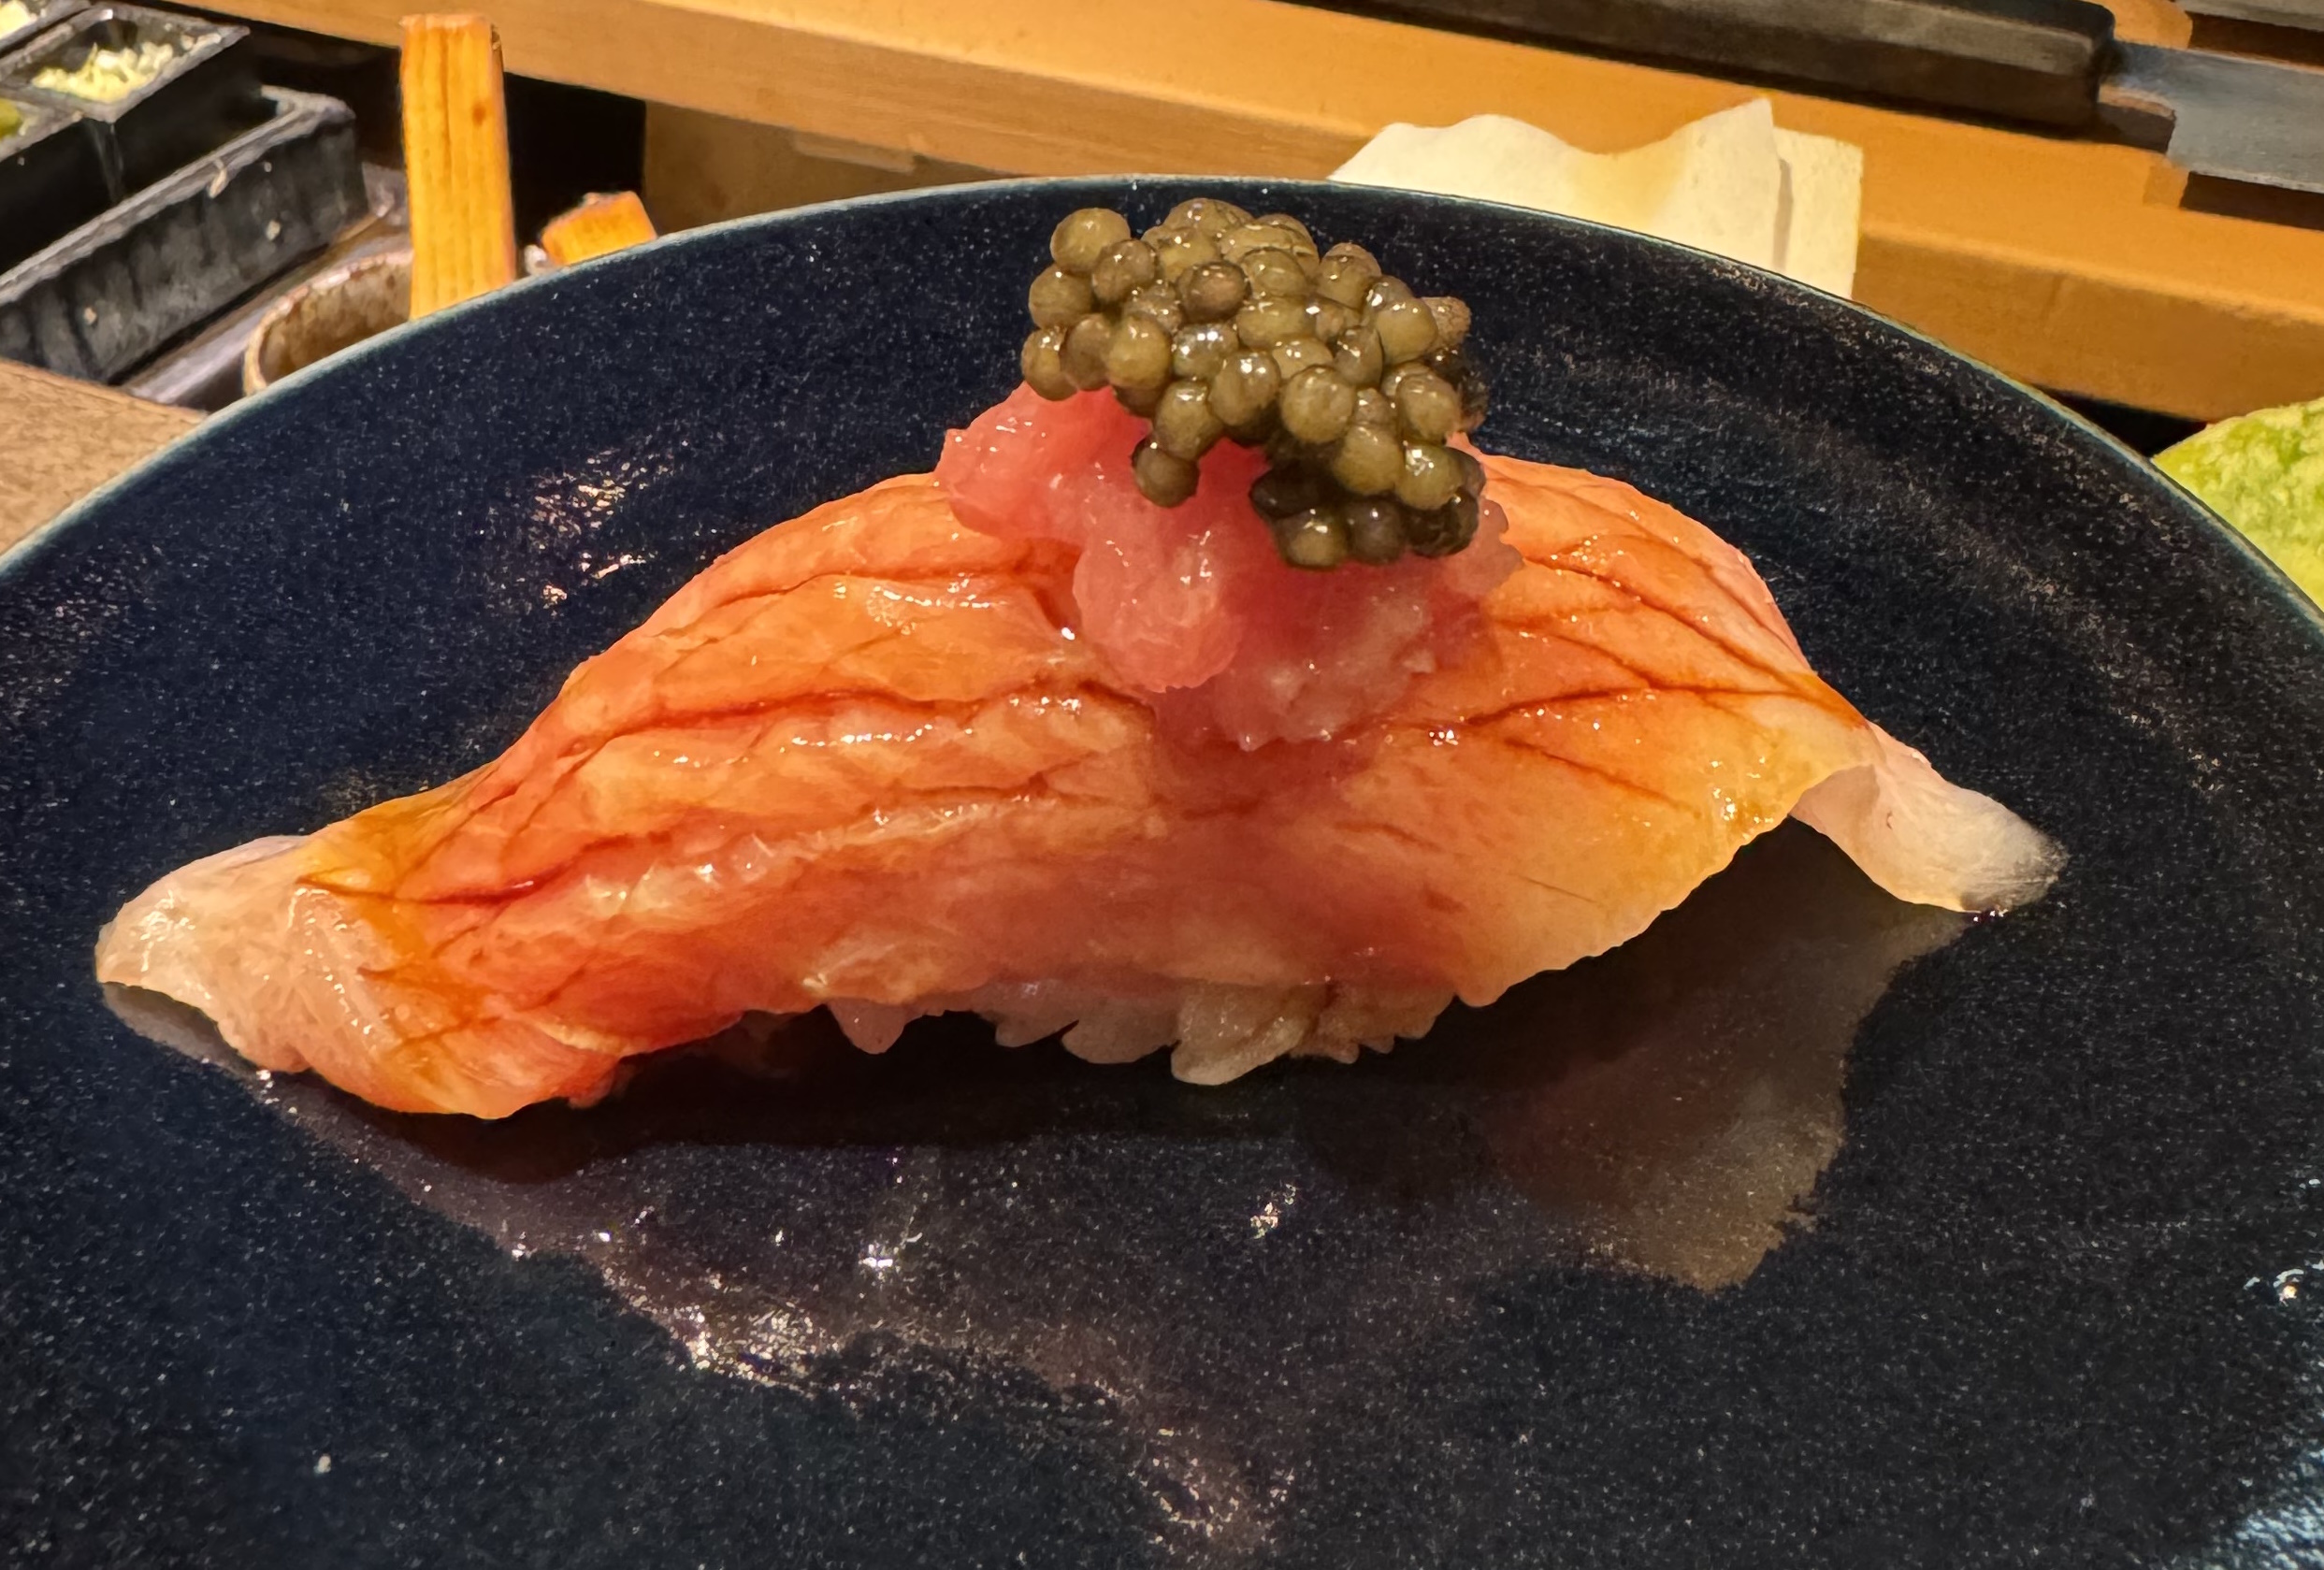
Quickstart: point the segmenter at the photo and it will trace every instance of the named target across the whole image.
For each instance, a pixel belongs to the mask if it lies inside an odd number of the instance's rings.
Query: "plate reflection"
[[[114,1008],[140,1030],[227,1067],[265,1102],[426,1206],[485,1232],[513,1253],[562,1252],[588,1261],[625,1302],[669,1330],[704,1368],[849,1400],[884,1363],[914,1362],[962,1378],[1034,1376],[1058,1390],[1091,1392],[1139,1434],[1153,1493],[1171,1520],[1222,1550],[1252,1548],[1309,1450],[1335,1442],[1329,1414],[1372,1382],[1406,1377],[1416,1351],[1516,1271],[1613,1269],[1704,1293],[1735,1289],[1788,1236],[1842,1138],[1842,1092],[1851,1044],[1898,968],[1959,935],[1963,917],[1891,900],[1812,830],[1785,825],[1624,948],[1519,987],[1488,1009],[1452,1009],[1427,1039],[1357,1065],[1280,1063],[1219,1090],[1176,1085],[1157,1058],[1129,1068],[1095,1069],[1049,1044],[1005,1050],[974,1019],[926,1020],[884,1058],[855,1053],[823,1016],[750,1023],[700,1047],[644,1060],[621,1093],[594,1108],[535,1107],[499,1123],[383,1113],[310,1078],[253,1073],[191,1011],[150,994],[114,991]]]

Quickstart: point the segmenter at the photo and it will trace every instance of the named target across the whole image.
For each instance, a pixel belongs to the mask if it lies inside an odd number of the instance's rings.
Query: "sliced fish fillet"
[[[540,1100],[602,1096],[630,1057],[712,1035],[748,1013],[830,1008],[859,1044],[877,1051],[919,1013],[976,1008],[1015,1042],[1056,1032],[1090,1059],[1118,1062],[1171,1044],[1180,1077],[1216,1083],[1290,1052],[1342,1058],[1420,1032],[1452,997],[1473,1001],[1628,940],[1787,814],[1816,826],[1898,898],[1977,911],[2035,898],[2056,871],[2054,848],[2003,806],[1949,784],[1815,676],[1749,562],[1705,528],[1624,484],[1576,471],[1487,456],[1488,482],[1522,565],[1490,592],[1461,656],[1418,670],[1381,710],[1319,739],[1249,744],[1175,725],[1076,631],[1073,547],[966,528],[931,475],[899,477],[772,529],[711,566],[640,627],[574,672],[554,702],[502,757],[459,779],[296,838],[263,840],[173,871],[127,904],[98,943],[100,979],[161,991],[208,1013],[235,1050],[270,1070],[310,1070],[384,1107],[500,1116]]]

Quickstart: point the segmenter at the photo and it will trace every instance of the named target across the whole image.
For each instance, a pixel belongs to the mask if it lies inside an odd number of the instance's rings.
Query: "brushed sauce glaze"
[[[1286,1063],[1218,1090],[1176,1085],[1157,1059],[1122,1070],[1079,1064],[1051,1044],[1002,1050],[976,1020],[924,1021],[885,1058],[855,1053],[822,1015],[755,1022],[695,1049],[643,1060],[625,1088],[595,1108],[533,1107],[498,1123],[383,1113],[310,1077],[253,1073],[192,1012],[148,993],[110,992],[124,1020],[232,1072],[266,1103],[433,1210],[488,1234],[512,1253],[574,1256],[709,1371],[845,1401],[869,1367],[914,1354],[1026,1371],[1060,1391],[1087,1393],[1142,1436],[1148,1486],[1166,1519],[1224,1563],[1257,1550],[1306,1454],[1334,1438],[1309,1430],[1319,1386],[1386,1377],[1448,1318],[1483,1312],[1480,1289],[1515,1269],[1618,1269],[1705,1293],[1735,1289],[1812,1213],[1804,1207],[1843,1138],[1841,1097],[1851,1043],[1901,966],[1960,935],[1966,917],[1889,899],[1812,830],[1786,824],[1623,949],[1523,984],[1489,1009],[1452,1009],[1428,1039],[1357,1066]]]

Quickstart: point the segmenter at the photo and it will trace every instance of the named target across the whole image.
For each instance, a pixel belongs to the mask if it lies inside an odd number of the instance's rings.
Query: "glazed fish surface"
[[[1057,274],[1084,280],[1128,244],[1148,248],[1113,294],[1037,283],[1026,385],[951,439],[936,472],[896,477],[767,531],[711,566],[634,631],[585,664],[504,756],[463,777],[298,837],[263,840],[175,871],[130,901],[99,938],[97,975],[200,1008],[242,1056],[273,1071],[310,1070],[384,1107],[500,1116],[539,1100],[602,1097],[634,1057],[712,1036],[748,1014],[830,1009],[859,1046],[882,1051],[915,1016],[971,1009],[1015,1044],[1057,1034],[1083,1059],[1119,1063],[1167,1046],[1181,1079],[1218,1084],[1288,1054],[1341,1059],[1422,1034],[1453,998],[1473,1002],[1630,939],[1786,815],[1822,830],[1898,899],[1982,912],[2037,899],[2057,871],[2057,850],[2001,804],[1950,784],[1815,676],[1751,564],[1703,526],[1619,482],[1470,448],[1477,399],[1457,352],[1465,312],[1398,317],[1402,362],[1292,355],[1292,370],[1382,380],[1434,354],[1452,403],[1423,384],[1418,429],[1382,395],[1394,449],[1430,446],[1409,488],[1346,463],[1356,402],[1311,376],[1294,435],[1274,411],[1173,427],[1199,376],[1094,385],[1108,360],[1061,357],[1074,331],[1123,339],[1133,293],[1168,287],[1169,226],[1093,248],[1061,224]],[[1233,235],[1283,223],[1198,209],[1177,282],[1231,260]],[[1307,244],[1237,272],[1285,291],[1336,276]],[[1045,287],[1081,310],[1064,334],[1038,322]],[[1359,335],[1367,307],[1316,323]]]

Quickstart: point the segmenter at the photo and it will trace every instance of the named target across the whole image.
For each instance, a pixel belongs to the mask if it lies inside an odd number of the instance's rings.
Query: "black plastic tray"
[[[46,0],[46,4],[36,4],[32,7],[33,18],[29,22],[0,34],[0,57],[4,55],[86,7],[88,0]]]
[[[243,47],[248,29],[121,4],[105,4],[83,8],[0,63],[0,95],[79,113],[93,129],[107,163],[112,199],[119,201],[268,119],[253,54]],[[36,74],[50,65],[76,66],[96,47],[117,48],[148,39],[167,41],[179,51],[155,79],[120,100],[104,103],[33,86]]]
[[[0,274],[0,355],[83,380],[112,381],[250,291],[328,245],[339,233],[368,211],[351,110],[335,99],[267,88],[273,117]]]
[[[79,118],[42,103],[11,103],[23,121],[14,133],[0,138],[0,268],[9,267],[104,211],[111,198],[97,142]]]

